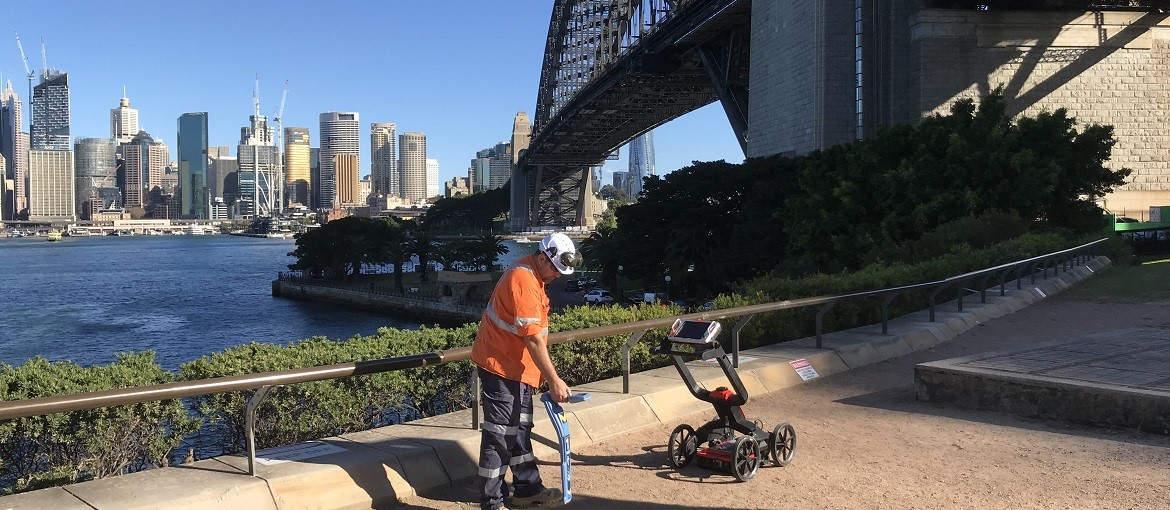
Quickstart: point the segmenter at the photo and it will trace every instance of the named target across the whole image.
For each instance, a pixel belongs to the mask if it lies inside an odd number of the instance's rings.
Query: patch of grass
[[[1170,302],[1170,258],[1159,258],[1144,261],[1132,266],[1114,266],[1105,272],[1084,282],[1067,293],[1067,297],[1072,299],[1126,303],[1147,303]]]

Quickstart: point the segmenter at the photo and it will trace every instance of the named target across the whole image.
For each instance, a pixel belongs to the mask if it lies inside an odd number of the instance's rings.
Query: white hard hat
[[[553,264],[556,269],[563,275],[572,275],[576,267],[581,265],[581,257],[577,251],[572,240],[567,235],[558,232],[549,235],[542,239],[539,244],[539,250],[547,256]]]

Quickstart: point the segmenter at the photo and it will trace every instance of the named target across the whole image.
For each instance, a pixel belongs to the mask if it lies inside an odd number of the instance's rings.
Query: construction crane
[[[284,138],[283,125],[284,114],[288,91],[288,82],[286,79],[283,85],[282,95],[277,113],[273,118],[276,124],[276,133],[275,142],[277,150],[279,164],[276,181],[278,187],[280,187],[282,196],[289,192],[284,186],[284,181],[285,163],[283,142]],[[283,204],[283,199],[278,202]]]
[[[42,68],[41,69],[43,79],[49,79],[49,69],[47,61],[46,47],[42,37],[40,41],[41,59]]]
[[[29,115],[30,123],[30,135],[31,133],[31,124],[32,114],[31,110],[33,98],[32,94],[33,80],[35,75],[30,67],[29,61],[24,50],[19,34],[16,34],[16,41],[22,60],[25,69],[28,85],[28,95],[26,99],[30,107]]]

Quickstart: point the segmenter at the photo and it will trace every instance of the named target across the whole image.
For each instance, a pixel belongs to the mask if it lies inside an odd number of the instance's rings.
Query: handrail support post
[[[635,332],[630,334],[623,347],[622,370],[623,368],[623,394],[629,394],[630,390],[630,379],[631,365],[630,352],[633,346],[637,344],[646,332],[646,330]]]
[[[823,321],[824,315],[834,307],[836,303],[834,300],[825,304],[818,308],[816,315],[816,346],[818,349],[823,348]]]
[[[895,293],[882,299],[881,311],[882,323],[882,335],[888,335],[889,308],[891,303],[899,296]]]
[[[246,445],[248,460],[248,473],[252,476],[256,476],[256,453],[255,430],[256,412],[259,406],[274,386],[270,385],[267,385],[257,388],[254,394],[246,400],[245,409],[245,425]]]
[[[748,315],[736,322],[732,329],[732,364],[734,368],[739,368],[740,336],[742,329],[755,317],[755,313],[750,315]]]

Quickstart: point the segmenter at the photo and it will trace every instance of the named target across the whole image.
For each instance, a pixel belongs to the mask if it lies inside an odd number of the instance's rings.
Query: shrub
[[[169,456],[186,435],[196,430],[197,423],[179,401],[169,400],[0,421],[0,480],[8,493],[101,478],[126,472],[167,465]],[[174,378],[156,363],[152,352],[119,355],[116,361],[108,365],[82,367],[70,362],[53,362],[37,357],[17,367],[0,364],[0,400],[7,401],[171,382]]]

